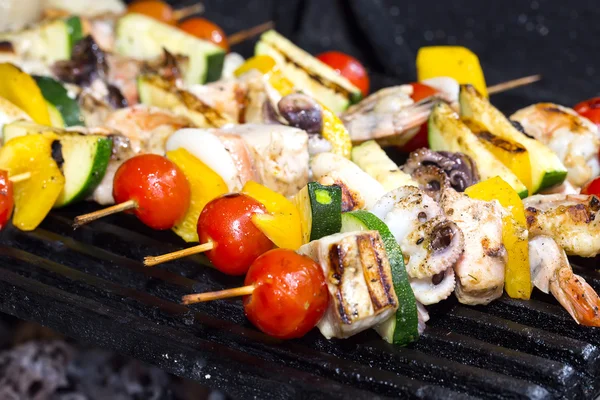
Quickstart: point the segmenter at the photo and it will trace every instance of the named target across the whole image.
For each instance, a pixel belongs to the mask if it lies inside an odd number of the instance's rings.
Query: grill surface
[[[152,232],[131,216],[121,215],[107,218],[74,231],[70,225],[74,216],[91,210],[96,206],[86,204],[51,213],[36,231],[27,234],[10,227],[0,234],[0,309],[21,318],[37,321],[73,337],[114,349],[156,365],[168,371],[220,389],[234,397],[356,398],[393,397],[461,399],[466,398],[566,398],[573,399],[594,398],[600,391],[600,378],[596,378],[600,363],[600,330],[577,326],[552,297],[536,295],[529,303],[504,298],[486,307],[468,307],[449,301],[431,309],[432,318],[425,333],[418,342],[407,348],[391,346],[370,331],[348,340],[327,341],[314,331],[302,340],[282,342],[259,333],[246,322],[240,301],[219,301],[188,307],[179,304],[180,296],[191,292],[221,289],[242,283],[202,265],[202,256],[176,261],[160,267],[145,268],[140,261],[144,255],[162,253],[180,248],[182,242],[170,232]],[[600,290],[600,274],[592,269],[576,269],[596,290]]]

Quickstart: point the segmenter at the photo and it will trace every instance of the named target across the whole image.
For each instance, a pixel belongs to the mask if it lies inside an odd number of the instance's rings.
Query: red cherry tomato
[[[600,197],[600,177],[594,179],[589,182],[582,188],[581,193],[582,194],[591,195],[595,195],[599,197]]]
[[[418,133],[402,147],[402,151],[409,153],[418,149],[429,146],[428,141],[428,128],[425,122],[420,128]],[[413,93],[411,97],[414,102],[417,102],[423,99],[431,96],[438,92],[437,90],[431,87],[421,83],[416,82],[411,84],[413,88]]]
[[[256,213],[266,213],[266,207],[247,195],[235,193],[222,196],[213,200],[206,205],[200,215],[197,226],[200,244],[212,241],[215,245],[213,249],[205,253],[214,266],[222,272],[231,275],[244,275],[252,263],[262,254],[273,248],[273,243],[251,222],[252,215]]]
[[[574,108],[579,114],[587,118],[600,127],[600,97],[597,97],[584,101],[576,105]]]
[[[8,174],[5,170],[0,170],[0,230],[4,228],[8,222],[11,216],[14,205],[13,187],[12,183],[8,178]]]
[[[257,327],[268,335],[283,339],[297,338],[305,335],[319,322],[327,308],[329,299],[328,291],[322,268],[310,258],[298,254],[291,250],[281,249],[276,249],[268,252],[256,259],[249,269],[245,279],[245,285],[253,285],[255,288],[252,294],[244,298],[244,307],[247,318]]]
[[[228,52],[229,50],[229,46],[227,38],[223,30],[217,25],[203,18],[190,18],[178,24],[178,27],[182,30],[192,35],[205,40],[210,41],[221,47]]]
[[[370,81],[365,68],[358,60],[344,53],[336,51],[328,51],[317,56],[318,59],[332,68],[339,74],[347,79],[359,89],[362,91],[363,96],[367,96],[369,92]]]
[[[168,4],[163,1],[155,0],[137,0],[130,4],[127,9],[127,13],[138,13],[150,17],[167,24],[174,25],[176,22],[173,10]]]
[[[115,174],[113,186],[113,196],[117,204],[130,200],[136,201],[137,207],[131,211],[145,224],[153,229],[160,230],[170,229],[183,218],[190,204],[190,186],[184,174],[173,162],[162,156],[151,154],[144,154],[130,159],[121,165]]]

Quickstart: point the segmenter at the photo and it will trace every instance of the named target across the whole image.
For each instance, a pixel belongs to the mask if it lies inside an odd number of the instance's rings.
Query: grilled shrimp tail
[[[573,273],[570,266],[559,269],[556,273],[556,281],[552,282],[550,286],[550,291],[559,302],[566,309],[576,322],[582,325],[596,327],[600,327],[600,298],[593,288],[581,277]]]

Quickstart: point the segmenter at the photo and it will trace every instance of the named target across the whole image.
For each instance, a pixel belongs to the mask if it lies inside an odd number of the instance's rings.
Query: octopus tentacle
[[[425,305],[435,304],[449,297],[455,289],[455,276],[453,268],[448,268],[440,274],[421,279],[417,279],[413,278],[409,279],[411,287],[417,301]]]

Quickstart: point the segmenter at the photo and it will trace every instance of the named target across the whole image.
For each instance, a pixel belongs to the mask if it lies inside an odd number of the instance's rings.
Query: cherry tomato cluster
[[[173,25],[186,32],[201,39],[209,41],[221,47],[226,51],[229,51],[229,46],[226,35],[219,26],[203,18],[196,17],[186,19],[182,21],[177,20],[177,14],[170,5],[163,1],[157,0],[136,0],[128,6],[128,12],[142,14],[168,24]]]
[[[244,298],[245,313],[250,321],[262,331],[272,336],[284,339],[303,336],[314,327],[324,314],[328,303],[328,293],[323,272],[314,261],[291,250],[275,249],[271,240],[252,223],[252,215],[267,213],[265,206],[248,195],[233,192],[212,200],[203,209],[197,222],[197,233],[201,243],[212,243],[212,248],[205,254],[217,270],[230,275],[246,275],[245,284],[254,286],[254,291]],[[169,229],[184,217],[190,203],[190,187],[185,175],[173,162],[159,155],[143,154],[132,158],[123,163],[116,172],[113,185],[113,195],[117,203],[133,202],[136,206],[127,212],[133,212],[143,223],[154,229]],[[11,198],[11,185],[6,174],[0,173],[0,196],[4,192]],[[0,201],[0,216],[10,212],[9,201]]]

